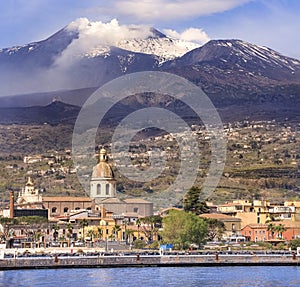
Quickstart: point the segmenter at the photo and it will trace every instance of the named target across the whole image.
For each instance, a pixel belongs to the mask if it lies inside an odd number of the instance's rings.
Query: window
[[[56,213],[57,212],[57,208],[55,207],[53,207],[51,211],[52,213]]]
[[[138,211],[138,207],[135,207],[133,210],[133,212],[137,213]]]
[[[97,184],[97,195],[100,195],[101,193],[101,184]]]
[[[107,195],[111,194],[109,193],[110,189],[109,184],[106,184],[106,195]]]
[[[64,207],[64,213],[67,213],[68,211],[68,207]]]
[[[232,231],[235,231],[235,224],[232,224]]]
[[[75,210],[80,210],[80,207],[76,207]]]

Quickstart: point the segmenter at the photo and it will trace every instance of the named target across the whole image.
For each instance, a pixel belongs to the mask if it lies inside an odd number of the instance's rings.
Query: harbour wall
[[[295,255],[210,255],[180,255],[144,256],[137,255],[133,256],[96,256],[62,257],[58,256],[42,258],[38,258],[34,257],[30,258],[5,258],[0,260],[0,270],[27,269],[56,268],[102,268],[125,267],[168,267],[172,266],[176,267],[191,266],[264,266],[268,265],[273,266],[296,266],[300,265],[300,257]]]

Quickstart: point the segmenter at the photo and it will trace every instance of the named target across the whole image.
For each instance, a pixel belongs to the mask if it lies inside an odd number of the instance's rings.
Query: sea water
[[[88,268],[66,269],[46,269],[18,270],[0,271],[0,286],[20,286],[69,287],[109,286],[114,287],[163,287],[167,286],[178,287],[254,287],[281,287],[300,286],[300,267],[295,266],[279,267],[264,266],[260,267],[157,267],[123,268]]]

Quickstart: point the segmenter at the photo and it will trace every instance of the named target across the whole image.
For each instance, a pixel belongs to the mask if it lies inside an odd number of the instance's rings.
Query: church
[[[114,173],[108,161],[107,151],[102,148],[99,153],[98,158],[98,164],[93,167],[90,183],[90,192],[89,196],[81,197],[59,197],[43,196],[39,194],[39,190],[34,187],[33,180],[29,177],[23,189],[18,195],[16,203],[14,205],[15,215],[23,209],[23,213],[27,210],[48,210],[48,218],[59,218],[65,216],[69,216],[70,214],[85,210],[95,215],[99,213],[99,217],[103,217],[103,209],[107,212],[112,213],[115,218],[134,218],[145,217],[153,215],[153,203],[139,198],[131,198],[121,199],[117,197],[116,184]]]
[[[121,199],[117,197],[116,186],[116,182],[113,171],[111,167],[108,162],[107,150],[103,149],[100,150],[98,164],[93,168],[92,177],[90,183],[90,197],[95,200],[96,205],[109,211],[114,213],[116,215],[122,216],[144,217],[153,215],[153,203],[139,198],[131,198]]]

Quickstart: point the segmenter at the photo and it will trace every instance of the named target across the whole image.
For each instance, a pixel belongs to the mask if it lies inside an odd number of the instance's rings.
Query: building
[[[229,215],[234,216],[238,213],[246,212],[250,212],[253,211],[251,202],[247,200],[234,200],[233,202],[224,204],[218,205],[217,211],[221,213]]]
[[[16,204],[14,208],[18,210],[22,209],[24,214],[24,209],[30,209],[32,215],[32,210],[48,210],[49,214],[49,218],[61,218],[80,211],[85,210],[92,214],[97,214],[96,218],[100,218],[102,216],[100,211],[104,209],[114,214],[115,218],[126,218],[130,221],[135,220],[140,217],[145,217],[153,215],[153,204],[143,199],[137,198],[131,198],[121,199],[116,196],[116,182],[113,171],[108,162],[107,153],[105,149],[101,149],[99,153],[99,162],[93,169],[90,184],[90,197],[86,196],[82,197],[59,197],[43,196],[39,194],[39,190],[34,187],[33,180],[29,177],[24,187],[18,196]]]
[[[200,216],[201,218],[212,219],[216,219],[224,223],[225,227],[224,237],[228,239],[232,237],[232,236],[236,236],[241,234],[241,219],[233,217],[228,215],[217,213],[210,213],[206,214],[201,214]]]
[[[269,239],[270,236],[267,230],[267,225],[265,224],[250,224],[243,227],[241,232],[242,234],[246,239],[246,241],[259,242],[265,241]]]
[[[242,229],[242,235],[245,236],[247,241],[259,242],[260,241],[267,241],[271,242],[275,241],[279,239],[282,241],[289,241],[293,239],[300,238],[300,222],[293,221],[289,220],[284,220],[280,221],[276,221],[271,223],[275,226],[282,224],[285,228],[281,235],[268,229],[269,224],[250,224],[246,226]]]
[[[93,169],[92,175],[90,183],[90,197],[94,199],[101,200],[108,198],[112,198],[116,197],[116,183],[113,171],[111,167],[108,163],[108,159],[106,150],[102,148],[99,154],[99,162]]]
[[[27,208],[38,207],[42,208],[42,197],[39,193],[39,190],[35,188],[34,184],[30,176],[28,179],[26,183],[24,188],[22,188],[22,189],[18,196],[17,201],[17,205],[19,208],[24,207],[22,208],[29,207]]]
[[[143,199],[135,198],[129,198],[123,199],[123,200],[116,197],[112,198],[108,198],[104,200],[98,204],[101,210],[102,207],[114,213],[115,216],[121,216],[131,218],[135,218],[151,216],[153,215],[153,204],[150,202]]]
[[[80,210],[89,210],[91,211],[95,209],[95,201],[90,198],[86,196],[87,197],[42,197],[42,207],[49,210],[49,217],[58,217],[64,215],[69,214],[73,212],[77,212]]]
[[[100,210],[103,208],[108,211],[113,212],[116,218],[126,217],[130,220],[131,218],[135,219],[139,217],[145,217],[153,215],[153,203],[139,198],[131,198],[121,199],[117,197],[116,192],[116,182],[113,171],[111,167],[108,162],[108,158],[106,150],[102,148],[99,154],[99,162],[93,169],[90,185],[90,197],[94,199],[96,204],[96,209]]]

